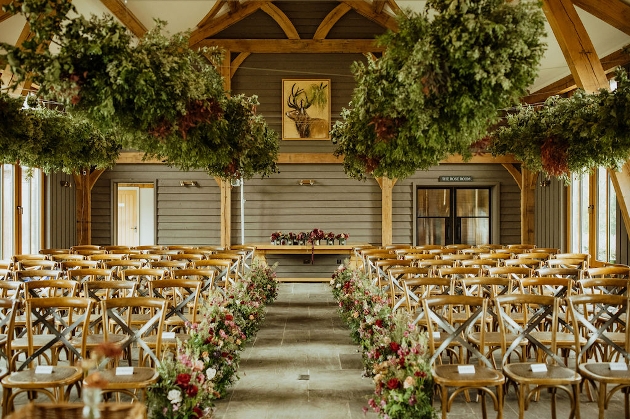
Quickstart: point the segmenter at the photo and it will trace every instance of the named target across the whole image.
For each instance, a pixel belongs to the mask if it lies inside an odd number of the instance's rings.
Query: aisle
[[[327,284],[317,283],[280,283],[278,299],[268,309],[266,319],[254,342],[242,354],[240,373],[241,378],[225,398],[217,403],[214,419],[278,419],[285,418],[316,419],[376,418],[375,414],[364,415],[362,408],[367,405],[367,397],[374,391],[371,379],[363,378],[361,358],[350,338],[348,329],[340,321],[334,300]]]

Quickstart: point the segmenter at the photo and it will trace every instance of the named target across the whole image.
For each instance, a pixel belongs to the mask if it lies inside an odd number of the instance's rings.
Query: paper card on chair
[[[175,339],[176,335],[175,336],[175,332],[162,332],[161,337],[163,339]]]
[[[474,374],[475,372],[475,366],[473,365],[458,365],[458,373],[463,374]]]
[[[52,374],[53,372],[53,366],[41,365],[37,366],[36,365],[35,374]]]
[[[134,367],[117,367],[115,373],[115,375],[119,376],[122,375],[133,375]]]
[[[625,371],[629,370],[628,369],[628,365],[626,363],[622,362],[611,362],[610,365],[610,370]]]
[[[547,365],[543,363],[538,363],[540,364],[531,364],[531,371],[534,372],[546,372],[547,370]]]
[[[432,337],[433,335],[433,339],[439,339],[440,337],[440,332],[433,332]]]

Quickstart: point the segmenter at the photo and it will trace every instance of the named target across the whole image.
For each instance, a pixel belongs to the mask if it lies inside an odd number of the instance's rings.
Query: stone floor
[[[362,377],[361,357],[349,336],[349,331],[339,319],[337,308],[327,284],[323,283],[281,283],[278,300],[268,307],[266,319],[254,342],[243,352],[239,371],[240,379],[224,399],[217,402],[213,419],[325,419],[378,418],[374,412],[363,413],[363,409],[373,391],[372,380]],[[447,418],[476,419],[482,417],[480,404],[474,402],[466,403],[462,398],[457,400]],[[525,418],[551,418],[550,402],[547,394],[543,393],[539,402],[533,402],[526,413]],[[623,398],[617,394],[612,400],[606,413],[606,419],[624,418]],[[505,400],[504,419],[518,419],[518,409],[515,393],[512,388]],[[580,406],[582,418],[597,418],[597,405],[582,395]],[[568,418],[569,409],[566,396],[559,394],[558,419]],[[26,403],[26,396],[16,399],[16,409]],[[436,399],[434,403],[439,418],[440,402]],[[495,413],[489,405],[489,418],[495,418]]]
[[[336,306],[327,284],[317,283],[282,283],[278,300],[268,308],[267,317],[253,344],[243,352],[240,369],[240,379],[224,400],[217,402],[214,419],[270,419],[293,418],[297,419],[324,418],[328,419],[377,418],[373,412],[363,413],[363,408],[374,388],[370,379],[362,377],[361,357],[349,336],[349,331],[339,319]],[[477,402],[467,403],[462,399],[456,401],[448,417],[472,419],[481,418],[481,407]],[[526,418],[551,418],[550,402],[547,394],[543,393],[539,402],[533,402],[525,414]],[[518,407],[514,390],[510,390],[505,400],[504,419],[518,418]],[[606,414],[606,418],[624,418],[623,399],[617,395],[612,400]],[[580,406],[582,418],[597,418],[597,405],[582,395]],[[568,418],[569,410],[567,397],[560,393],[558,405],[558,418]],[[439,400],[435,400],[434,404],[439,416],[440,408]],[[494,410],[489,405],[489,417],[496,417]]]

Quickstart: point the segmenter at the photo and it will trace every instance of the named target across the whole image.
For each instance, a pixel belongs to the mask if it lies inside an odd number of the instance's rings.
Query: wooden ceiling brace
[[[612,26],[630,36],[630,4],[627,4],[619,0],[572,0],[575,5]]]
[[[144,36],[148,29],[144,25],[128,8],[122,0],[101,0],[101,3],[106,6],[115,17],[128,29],[137,37],[140,38]]]

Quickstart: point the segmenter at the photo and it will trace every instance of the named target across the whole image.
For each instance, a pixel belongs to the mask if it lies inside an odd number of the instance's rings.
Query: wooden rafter
[[[147,28],[144,25],[127,7],[121,0],[100,0],[120,22],[137,37],[140,38],[147,32]]]
[[[204,27],[210,20],[214,19],[219,12],[226,3],[226,0],[216,0],[215,4],[213,6],[210,10],[204,17],[196,26],[199,28]]]
[[[574,4],[591,14],[630,36],[630,5],[619,0],[572,0]]]
[[[6,12],[2,11],[2,7],[11,3],[12,0],[0,0],[0,22],[2,22],[12,16],[13,16],[13,14],[9,12]]]
[[[382,13],[383,10],[385,5],[387,4],[387,0],[373,0],[372,6],[375,13],[379,14]]]
[[[314,34],[313,39],[325,39],[332,28],[347,12],[351,10],[351,7],[344,3],[341,3],[326,16],[322,21]]]
[[[229,12],[226,14],[205,21],[204,25],[193,31],[190,36],[189,45],[195,47],[206,38],[210,37],[224,30],[230,26],[238,22],[262,8],[262,7],[269,2],[263,1],[248,1],[242,5],[238,11],[233,13]]]
[[[394,14],[398,15],[401,11],[400,7],[397,4],[395,0],[388,0],[388,4]]]
[[[228,50],[241,52],[258,53],[353,53],[380,52],[385,48],[377,46],[374,40],[368,39],[325,39],[319,40],[297,39],[206,39],[197,43],[196,46],[201,47],[209,47],[216,46]]]
[[[265,3],[261,8],[264,12],[268,14],[281,28],[289,39],[301,39],[295,27],[289,18],[276,6],[271,3]]]
[[[371,20],[384,27],[395,31],[399,28],[395,17],[389,14],[384,12],[376,13],[372,5],[364,1],[344,0],[343,2],[349,6],[356,11],[356,12],[370,20]]]
[[[574,75],[569,75],[522,98],[522,101],[526,103],[536,103],[544,101],[547,98],[554,95],[560,95],[576,89],[577,85],[573,76]],[[611,73],[618,67],[630,64],[630,53],[625,49],[620,49],[602,58],[601,61],[602,66],[608,77],[611,77]]]
[[[231,13],[234,13],[241,9],[241,4],[239,0],[229,0],[226,2],[228,6]]]
[[[239,67],[251,53],[241,53],[231,62],[230,67],[230,78],[232,78]]]
[[[565,57],[578,86],[582,87],[589,92],[595,91],[607,83],[607,79],[594,47],[574,6],[570,0],[543,0],[543,10]]]

